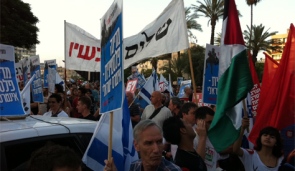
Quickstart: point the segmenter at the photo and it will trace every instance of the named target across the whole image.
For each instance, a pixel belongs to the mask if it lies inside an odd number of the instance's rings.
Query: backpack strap
[[[155,110],[154,111],[150,117],[148,118],[150,119],[154,118],[161,110],[164,106],[163,104],[162,106],[158,108]]]

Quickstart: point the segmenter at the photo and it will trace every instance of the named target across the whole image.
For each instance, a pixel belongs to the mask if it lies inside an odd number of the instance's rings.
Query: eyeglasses
[[[48,101],[48,103],[52,103],[53,104],[57,102],[55,101]]]

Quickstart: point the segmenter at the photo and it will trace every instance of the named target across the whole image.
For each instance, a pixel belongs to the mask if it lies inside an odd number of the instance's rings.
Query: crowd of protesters
[[[249,125],[249,119],[242,119],[241,135],[235,143],[223,152],[217,152],[214,148],[207,136],[207,132],[214,117],[215,110],[215,106],[198,106],[192,102],[192,90],[186,87],[184,93],[184,98],[170,97],[169,91],[154,91],[150,97],[151,104],[149,104],[138,95],[138,91],[134,92],[126,92],[126,98],[128,103],[132,125],[134,129],[134,144],[141,160],[134,162],[131,166],[131,170],[154,170],[169,169],[167,170],[204,171],[244,171],[260,170],[258,171],[294,170],[295,151],[287,155],[283,155],[282,151],[283,147],[280,133],[276,128],[268,127],[262,129],[258,138],[254,149],[246,149],[241,146],[242,139],[244,131]],[[55,117],[69,117],[80,118],[98,121],[100,117],[99,110],[100,101],[99,82],[94,83],[86,82],[83,84],[68,84],[65,89],[62,85],[56,84],[54,93],[49,93],[47,88],[44,88],[44,103],[31,103],[31,108],[32,114]],[[116,167],[112,160],[106,160],[105,170],[116,170]]]
[[[31,115],[39,115],[55,117],[70,117],[87,119],[91,120],[98,121],[100,117],[99,112],[99,98],[100,100],[99,83],[97,82],[92,83],[88,82],[83,83],[68,83],[66,87],[60,84],[55,84],[54,92],[50,93],[47,88],[43,88],[43,94],[44,98],[43,103],[37,103],[31,101]]]

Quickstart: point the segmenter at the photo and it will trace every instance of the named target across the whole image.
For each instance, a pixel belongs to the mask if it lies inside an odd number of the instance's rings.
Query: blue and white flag
[[[159,87],[160,91],[163,92],[166,90],[168,90],[168,82],[165,77],[161,74],[160,73]]]
[[[113,136],[112,143],[113,141],[112,148],[113,146],[112,152],[112,156],[118,171],[129,171],[130,165],[132,162],[138,159],[138,156],[133,144],[133,132],[132,125],[130,119],[130,115],[128,106],[126,98],[125,99],[122,108],[118,110],[114,111],[113,130]],[[92,138],[82,160],[88,167],[95,171],[102,171],[105,165],[104,160],[108,159],[108,144],[109,130],[110,114],[103,114],[100,119],[98,123]]]
[[[139,93],[140,96],[149,104],[151,104],[150,97],[151,99],[151,94],[153,93],[154,89],[153,85],[154,81],[153,82],[154,78],[151,76],[150,76],[145,84]]]
[[[57,71],[56,74],[56,78],[55,83],[58,84],[59,84],[63,86],[63,90],[65,91],[65,86],[64,81],[60,76]]]
[[[154,68],[151,76],[153,77],[153,83],[154,91],[160,91],[158,77],[157,73],[155,69]]]
[[[25,113],[22,106],[20,92],[19,90],[15,72],[15,64],[14,47],[8,45],[0,44],[0,84],[1,82],[0,91],[0,116],[11,116],[24,115]]]
[[[169,73],[169,81],[168,90],[170,93],[170,97],[173,97],[174,95],[172,86],[171,81],[171,77]]]
[[[153,92],[155,91],[159,91],[159,84],[157,79],[157,75],[154,69],[151,76],[150,76],[145,84],[139,93],[139,94],[148,104],[152,104],[151,103],[150,99]]]

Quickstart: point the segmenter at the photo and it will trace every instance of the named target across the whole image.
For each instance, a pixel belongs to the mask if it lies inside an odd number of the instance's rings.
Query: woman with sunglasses
[[[58,117],[69,117],[67,113],[64,110],[63,112],[62,105],[62,98],[59,94],[55,94],[55,93],[53,94],[49,97],[48,102],[50,108],[48,112],[44,113],[43,116]]]

